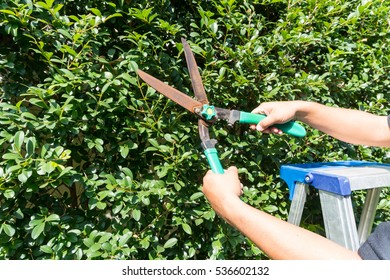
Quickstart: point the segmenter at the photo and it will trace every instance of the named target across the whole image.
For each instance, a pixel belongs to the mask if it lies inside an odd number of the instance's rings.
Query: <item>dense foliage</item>
[[[0,259],[261,259],[268,258],[248,240],[216,216],[200,191],[203,176],[209,168],[199,145],[196,117],[146,86],[137,76],[135,70],[140,68],[192,96],[180,38],[186,38],[195,53],[210,101],[217,106],[250,111],[263,101],[300,99],[317,101],[325,104],[358,109],[385,115],[389,106],[390,60],[390,2],[386,0],[319,0],[224,0],[220,1],[172,0],[121,0],[117,1],[93,0],[80,1],[72,0],[5,0],[0,6]],[[278,137],[259,134],[248,130],[247,126],[228,127],[223,123],[214,125],[213,132],[219,141],[217,146],[224,166],[237,165],[245,188],[244,200],[254,206],[286,220],[289,204],[287,186],[278,178],[281,164],[354,159],[383,162],[389,159],[384,149],[355,146],[338,141],[307,127],[308,137],[297,139],[286,135]],[[304,226],[322,232],[319,203],[309,203],[311,210],[304,216]],[[390,215],[389,195],[384,191],[376,221],[388,220]],[[361,204],[361,195],[357,193],[356,206]]]

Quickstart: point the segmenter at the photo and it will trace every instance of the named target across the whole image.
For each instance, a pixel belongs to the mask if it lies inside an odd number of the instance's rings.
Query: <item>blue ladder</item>
[[[371,232],[377,206],[382,188],[390,185],[390,164],[385,164],[362,161],[341,161],[337,162],[327,162],[281,165],[280,177],[287,183],[291,202],[290,210],[288,218],[288,222],[299,226],[301,219],[308,191],[308,187],[312,186],[319,191],[320,200],[326,235],[327,238],[351,250],[357,251],[360,246],[367,238]],[[360,218],[359,225],[357,229],[351,198],[352,191],[367,190],[366,198]]]

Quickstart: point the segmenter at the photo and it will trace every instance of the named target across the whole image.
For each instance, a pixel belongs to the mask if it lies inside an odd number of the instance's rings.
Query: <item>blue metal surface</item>
[[[289,190],[289,197],[291,201],[294,193],[295,183],[298,182],[308,184],[318,189],[327,191],[345,196],[351,194],[350,182],[348,178],[343,176],[322,172],[320,171],[329,168],[361,167],[370,166],[390,166],[387,164],[383,164],[374,162],[358,161],[340,161],[336,162],[323,162],[299,164],[281,165],[280,176],[287,183]]]

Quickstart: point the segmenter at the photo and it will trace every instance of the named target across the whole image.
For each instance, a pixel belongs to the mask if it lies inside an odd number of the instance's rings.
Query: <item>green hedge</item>
[[[140,68],[192,96],[191,87],[180,38],[186,38],[195,54],[210,101],[217,106],[250,111],[263,101],[278,100],[314,100],[329,105],[360,109],[386,115],[389,104],[390,27],[388,22],[390,10],[388,1],[299,1],[275,0],[169,1],[123,0],[110,2],[102,0],[60,1],[11,0],[0,4],[0,137],[1,152],[0,167],[0,259],[264,259],[268,258],[249,241],[215,215],[200,190],[203,176],[209,168],[201,150],[195,117],[144,84],[134,72]],[[389,159],[384,149],[355,146],[340,142],[307,127],[308,135],[303,139],[262,135],[248,130],[247,126],[228,127],[222,123],[214,125],[213,132],[219,141],[217,146],[224,166],[237,165],[245,188],[244,200],[254,206],[286,220],[289,206],[287,186],[278,176],[281,164],[356,159],[382,162]],[[322,233],[319,203],[311,203],[311,210],[304,217],[304,227]],[[390,218],[389,195],[384,191],[376,222]],[[360,208],[362,197],[358,193],[355,205]]]

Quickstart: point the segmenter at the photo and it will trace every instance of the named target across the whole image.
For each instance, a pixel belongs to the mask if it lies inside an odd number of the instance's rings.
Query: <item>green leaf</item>
[[[14,190],[10,189],[8,189],[4,191],[4,197],[6,197],[8,199],[14,198],[15,194]]]
[[[267,206],[262,209],[263,211],[271,213],[274,212],[278,211],[278,207],[273,205],[269,205]]]
[[[42,221],[36,225],[33,229],[31,233],[31,237],[35,240],[36,239],[41,235],[44,230],[45,226],[45,222],[43,221]]]
[[[102,94],[106,92],[108,88],[112,85],[112,81],[109,82],[103,85],[105,86],[102,87],[101,94]]]
[[[49,8],[52,8],[53,4],[55,0],[45,0],[45,1]]]
[[[21,116],[26,119],[35,120],[37,120],[36,116],[28,112],[23,112]]]
[[[35,151],[36,143],[36,139],[32,137],[28,138],[27,141],[26,146],[27,154],[31,156]]]
[[[55,14],[59,12],[63,7],[65,5],[61,4],[57,4],[53,10],[53,14]]]
[[[2,228],[6,234],[10,237],[11,237],[15,234],[15,230],[11,225],[7,224],[4,223],[2,226]]]
[[[35,227],[36,226],[42,223],[44,223],[44,218],[40,215],[35,216],[37,217],[33,217],[33,219],[29,222],[29,226]]]
[[[189,247],[188,255],[191,259],[196,253],[196,249],[192,247],[190,249]]]
[[[190,226],[187,224],[182,224],[182,227],[185,232],[191,235],[192,234],[192,230]]]
[[[213,22],[210,26],[211,31],[215,34],[217,33],[218,29],[218,24],[215,20],[215,22]]]
[[[56,214],[52,214],[46,218],[45,221],[48,222],[59,222],[60,220],[60,219],[59,215]]]
[[[166,241],[163,247],[166,248],[170,248],[174,246],[175,246],[178,241],[177,238],[170,238],[170,239]]]
[[[46,245],[42,245],[41,247],[40,245],[40,250],[45,253],[50,254],[54,253],[53,252],[52,248],[50,246]]]
[[[48,151],[50,146],[48,145],[50,144],[45,144],[41,147],[41,151],[40,155],[42,158],[46,158],[45,156]]]
[[[199,198],[204,196],[203,192],[198,192],[194,193],[192,196],[191,194],[190,200],[193,201],[198,199]]]
[[[0,13],[4,13],[9,14],[15,16],[16,16],[15,12],[14,12],[10,10],[1,9],[0,12]]]
[[[119,246],[124,246],[132,236],[132,232],[127,232],[127,233],[121,236],[118,243]]]
[[[101,248],[101,244],[97,243],[95,243],[88,249],[92,252],[96,252],[100,250]]]
[[[125,175],[131,177],[129,178],[133,178],[133,174],[131,170],[130,169],[125,167],[126,168],[122,168],[121,170]]]
[[[112,236],[112,234],[107,232],[103,233],[103,234],[98,241],[98,243],[101,243],[102,244],[108,241]]]
[[[93,246],[95,243],[95,241],[91,238],[87,238],[83,240],[83,244],[89,248]]]
[[[117,183],[116,179],[115,178],[115,177],[110,174],[106,174],[105,176],[108,181],[107,183],[114,185],[118,184]]]
[[[18,179],[21,183],[25,183],[28,179],[27,174],[24,172],[18,175]]]
[[[135,77],[131,76],[127,73],[124,73],[120,75],[119,74],[118,78],[121,77],[128,82],[133,85],[137,85],[137,79]]]
[[[123,158],[126,158],[129,152],[129,149],[127,145],[122,145],[124,146],[120,146],[120,153]]]
[[[106,71],[105,73],[104,71],[104,75],[105,79],[110,80],[113,78],[113,74],[110,72]]]
[[[64,45],[62,46],[65,51],[72,56],[74,57],[72,58],[76,58],[78,55],[76,51],[74,49],[67,45]],[[68,78],[73,79],[75,78],[75,76],[72,72],[68,70],[69,71],[65,71],[68,69],[61,69],[66,75]]]
[[[21,149],[21,147],[23,143],[25,135],[23,131],[18,131],[15,135],[14,140],[15,146],[19,152]]]
[[[12,165],[14,166],[10,166],[7,170],[8,173],[11,173],[16,171],[17,170],[21,169],[23,167],[20,165]]]
[[[56,162],[50,161],[46,163],[41,166],[41,168],[44,173],[45,174],[49,174],[53,172],[56,168],[59,165]]]
[[[49,6],[45,3],[41,1],[40,1],[35,4],[35,5],[43,8],[47,10],[51,9],[50,8],[50,6]]]
[[[21,209],[20,208],[18,209],[14,212],[14,217],[15,215],[16,219],[23,219],[24,217],[24,215]]]
[[[106,21],[112,18],[117,17],[122,17],[122,14],[118,13],[115,13],[108,16],[108,17],[103,20],[104,21]]]
[[[118,203],[116,206],[115,204],[112,210],[114,215],[118,214],[122,209],[123,208],[123,204],[122,203]]]
[[[143,239],[140,241],[140,245],[141,245],[143,249],[145,249],[149,248],[150,244],[148,235],[147,237]]]
[[[100,11],[101,10],[95,9],[97,8],[92,8],[90,9],[92,12],[93,13],[97,16],[101,17],[102,15]]]
[[[12,159],[12,160],[16,159],[20,159],[22,157],[18,154],[14,153],[7,153],[3,155],[2,158],[5,159]]]
[[[137,209],[134,209],[132,212],[132,216],[134,220],[139,221],[141,216],[141,211]]]
[[[151,143],[154,147],[159,148],[160,145],[159,144],[156,139],[148,139],[149,143]]]
[[[96,203],[96,207],[101,210],[104,210],[106,208],[107,204],[103,202],[100,201]]]
[[[70,71],[67,69],[61,68],[63,69],[59,69],[63,74],[70,79],[75,79],[75,75]],[[63,46],[64,48],[74,56],[78,56],[77,55],[74,51],[73,49],[72,49],[68,46]]]
[[[57,29],[57,33],[58,32],[63,35],[67,38],[71,40],[73,39],[73,38],[67,30],[61,29]]]

